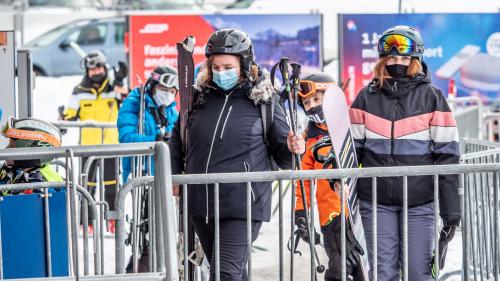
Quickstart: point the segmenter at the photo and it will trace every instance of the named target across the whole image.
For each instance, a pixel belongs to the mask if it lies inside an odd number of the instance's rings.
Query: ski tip
[[[191,52],[194,50],[194,45],[195,47],[196,40],[194,36],[187,36],[183,42],[183,44],[187,47],[185,48]]]

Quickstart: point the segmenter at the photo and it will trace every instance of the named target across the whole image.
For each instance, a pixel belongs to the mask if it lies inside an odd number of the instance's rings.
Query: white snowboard
[[[353,138],[351,134],[351,126],[348,109],[344,92],[336,85],[331,85],[324,94],[323,105],[323,112],[326,120],[334,151],[336,155],[337,164],[340,169],[351,168],[357,168],[358,164],[354,144]],[[364,279],[368,281],[370,268],[364,231],[359,211],[356,182],[356,178],[349,178],[346,182],[348,190],[347,191],[348,196],[347,204],[350,216],[348,222],[350,223],[357,241],[361,244],[365,253],[361,258],[361,263]]]

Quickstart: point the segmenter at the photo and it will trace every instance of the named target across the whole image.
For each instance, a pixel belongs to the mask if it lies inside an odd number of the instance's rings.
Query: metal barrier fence
[[[218,213],[220,184],[229,183],[246,183],[247,196],[246,201],[247,218],[248,264],[249,281],[252,279],[251,222],[251,195],[253,182],[271,181],[278,180],[280,190],[284,180],[302,180],[360,178],[372,178],[372,193],[377,195],[377,179],[381,177],[403,177],[403,208],[404,258],[403,273],[408,271],[408,198],[412,196],[408,191],[408,177],[419,175],[428,175],[434,177],[435,230],[436,248],[439,235],[439,175],[460,174],[460,192],[462,208],[464,252],[463,266],[463,280],[469,280],[470,275],[478,277],[498,280],[499,243],[498,238],[498,212],[499,206],[498,195],[500,183],[499,149],[495,149],[495,144],[469,140],[469,148],[479,151],[464,155],[464,161],[475,164],[431,166],[367,168],[359,169],[262,172],[222,174],[182,175],[171,176],[168,148],[164,143],[69,147],[46,149],[6,149],[0,152],[0,159],[7,160],[31,159],[44,156],[51,156],[65,159],[67,180],[63,183],[18,184],[0,186],[0,190],[44,188],[56,186],[66,188],[69,202],[68,209],[71,228],[70,234],[71,248],[72,275],[78,280],[124,280],[178,280],[177,249],[175,243],[175,207],[172,201],[172,184],[182,184],[183,193],[187,194],[188,184],[214,184],[215,198],[215,250],[216,280],[220,280],[219,217]],[[125,256],[125,197],[132,191],[141,187],[153,191],[148,198],[150,202],[149,215],[155,219],[150,221],[150,244],[151,270],[157,274],[139,274],[103,276],[102,262],[103,258],[102,221],[112,219],[116,220],[115,248],[116,274],[124,274]],[[154,155],[154,161],[157,172],[154,177],[141,177],[132,179],[118,191],[114,211],[105,211],[99,215],[97,210],[98,206],[106,205],[102,202],[95,202],[82,186],[83,181],[74,167],[78,157],[112,158],[139,155]],[[89,273],[80,274],[77,220],[77,199],[78,193],[87,200],[95,214],[93,245],[94,265],[94,276],[84,276]],[[280,215],[279,270],[279,280],[284,280],[284,270],[283,199],[280,191],[279,206]],[[345,231],[342,231],[343,280],[345,280]],[[374,269],[377,264],[377,236],[373,236]],[[184,216],[183,233],[185,242],[187,233],[187,216]],[[186,243],[181,254],[186,262],[189,253]],[[184,262],[182,271],[186,274],[183,280],[188,280],[188,263]],[[373,211],[373,232],[377,233],[376,211]],[[187,215],[187,198],[183,197],[181,206]],[[311,277],[315,269],[314,259],[311,259]],[[373,270],[372,280],[377,280],[377,270]],[[373,196],[372,205],[377,206],[377,197]],[[84,266],[90,267],[89,261],[84,259]],[[293,275],[293,259],[291,259],[291,275]],[[408,275],[403,275],[403,280],[408,280]],[[480,151],[485,148],[494,148],[486,151]],[[290,221],[292,233],[294,226]],[[343,206],[346,200],[341,200]]]
[[[167,145],[163,143],[144,143],[138,144],[87,146],[52,148],[31,148],[5,149],[0,152],[0,160],[11,160],[38,159],[44,157],[64,158],[63,166],[69,167],[66,171],[66,179],[63,183],[55,182],[20,184],[0,185],[0,190],[13,190],[42,189],[46,190],[54,187],[65,188],[68,202],[67,209],[67,217],[69,221],[68,241],[71,246],[69,250],[71,280],[103,280],[123,280],[124,276],[103,276],[103,220],[118,219],[125,217],[123,208],[115,211],[109,211],[106,202],[100,201],[96,202],[92,197],[81,185],[80,175],[75,167],[77,158],[86,157],[92,157],[97,158],[153,155],[155,164],[159,169],[150,188],[155,199],[153,208],[157,211],[151,217],[158,231],[154,238],[156,242],[154,250],[156,255],[157,266],[152,271],[157,274],[132,274],[126,276],[125,280],[178,280],[177,263],[177,255],[168,253],[175,253],[176,247],[176,231],[173,224],[166,219],[175,216],[175,209],[173,201],[169,154]],[[94,274],[103,277],[89,277],[81,278],[78,238],[78,212],[77,207],[78,196],[82,197],[91,208],[94,218],[93,222],[94,227],[93,240]],[[84,234],[84,261],[84,276],[89,274],[88,243],[85,247],[86,238]],[[51,248],[47,246],[46,255],[49,263],[47,271],[50,277]],[[50,233],[50,229],[46,223],[45,231]],[[104,206],[100,213],[97,210],[98,206]],[[54,278],[54,280],[65,280],[68,278]],[[0,265],[2,265],[2,256],[0,252]],[[125,196],[121,196],[119,200],[125,200]],[[117,206],[124,203],[116,201]],[[123,267],[123,265],[116,265],[116,268]],[[3,268],[0,266],[0,277]],[[123,237],[122,228],[119,232]],[[121,189],[121,194],[127,195]],[[50,200],[45,199],[48,205]],[[117,248],[125,245],[119,244]]]
[[[471,214],[467,218],[463,220],[463,233],[465,233],[465,237],[463,241],[463,267],[465,280],[470,280],[468,276],[472,276],[474,280],[499,280],[500,266],[500,238],[499,226],[500,228],[499,213],[499,188],[500,174],[498,171],[494,173],[470,173],[465,175],[464,180],[465,181],[464,206],[465,212]],[[500,143],[486,141],[466,140],[466,149],[471,152],[462,156],[461,163],[472,164],[500,163]]]
[[[216,280],[220,280],[219,263],[220,258],[219,239],[219,216],[218,212],[219,200],[219,185],[223,183],[246,183],[247,193],[246,209],[249,215],[247,219],[248,266],[248,280],[252,280],[251,227],[250,215],[251,207],[251,183],[255,182],[280,180],[280,182],[286,180],[340,179],[347,178],[371,178],[373,198],[371,203],[377,207],[377,179],[381,177],[402,177],[403,181],[403,227],[403,258],[404,262],[402,272],[408,272],[408,197],[413,196],[408,193],[407,177],[425,175],[434,176],[434,202],[435,206],[434,215],[436,251],[439,249],[438,242],[441,225],[439,215],[439,183],[438,179],[440,175],[460,174],[460,183],[459,192],[462,206],[464,206],[464,184],[467,183],[466,188],[471,190],[477,188],[474,182],[464,181],[464,178],[468,178],[471,174],[494,174],[497,179],[500,168],[500,164],[481,164],[463,165],[418,166],[406,167],[391,167],[333,170],[283,171],[269,172],[233,173],[223,174],[173,175],[173,183],[183,185],[183,191],[187,192],[188,184],[214,184],[215,196],[214,206],[215,210],[215,250]],[[342,280],[346,280],[346,267],[345,260],[346,250],[345,225],[342,225],[342,236],[341,240],[342,252],[342,268],[343,276]],[[284,280],[283,268],[284,264],[283,247],[283,239],[280,237],[279,280]],[[470,222],[477,210],[472,211],[471,208],[462,208],[462,217],[464,222]],[[373,259],[374,268],[377,268],[377,239],[376,234],[373,238]],[[376,208],[374,208],[373,217],[373,233],[377,233]],[[498,193],[500,183],[496,180],[491,188],[492,192]],[[495,249],[499,248],[498,240],[487,242]],[[311,275],[314,276],[315,267],[313,258],[311,261]],[[182,203],[183,210],[187,211],[187,201],[185,198]],[[373,270],[372,280],[377,280],[377,270]],[[498,224],[498,216],[489,218],[494,218],[489,222]],[[468,280],[468,271],[464,270],[463,280]],[[465,232],[464,241],[469,240],[469,232]],[[408,276],[403,273],[402,280],[408,281]],[[436,259],[436,268],[439,268],[439,259]],[[184,248],[184,259],[187,254],[187,248]],[[476,257],[475,253],[465,254],[469,256]],[[282,235],[282,220],[280,226],[280,236]],[[293,258],[289,267],[293,270]],[[183,232],[188,231],[185,223]],[[344,199],[340,210],[344,209]],[[498,201],[494,201],[496,205],[498,210]],[[438,280],[439,272],[434,279]],[[291,225],[293,231],[293,221]],[[185,275],[184,280],[188,280]]]

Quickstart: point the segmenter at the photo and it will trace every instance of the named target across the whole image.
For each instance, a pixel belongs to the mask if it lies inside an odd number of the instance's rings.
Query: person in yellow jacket
[[[64,120],[77,121],[91,121],[111,123],[117,122],[119,104],[124,97],[129,93],[128,88],[123,86],[123,81],[127,74],[127,67],[123,62],[119,62],[119,68],[113,68],[114,72],[113,78],[108,75],[108,68],[106,57],[99,51],[93,51],[86,55],[81,61],[82,67],[85,71],[83,79],[74,89],[63,115]],[[103,130],[99,128],[84,128],[81,130],[80,141],[80,145],[118,144],[118,132],[116,128],[109,128]],[[105,159],[104,168],[105,199],[108,203],[111,209],[113,209],[116,192],[117,175],[115,175],[115,160],[111,158]],[[96,178],[97,162],[93,162],[88,177],[88,186],[91,187],[89,191],[93,195],[95,192]],[[114,232],[114,224],[110,222],[111,232]]]
[[[301,161],[303,170],[308,170],[330,168],[335,168],[336,165],[328,165],[334,157],[325,118],[322,109],[323,97],[329,85],[334,84],[334,80],[330,75],[320,72],[309,75],[301,80],[299,93],[300,103],[309,119],[308,125],[305,133],[306,149]],[[334,281],[341,280],[341,271],[340,218],[341,206],[340,197],[337,193],[340,184],[336,181],[332,182],[325,179],[318,179],[316,183],[316,197],[325,250],[329,260],[325,275],[325,281]],[[355,281],[362,279],[357,268],[357,264],[360,246],[349,231],[347,231],[347,275]],[[307,231],[303,199],[301,191],[300,182],[296,184],[296,199],[295,222],[298,229],[305,233],[301,238],[311,244]],[[310,208],[310,191],[311,181],[303,180],[307,207]],[[320,235],[316,233],[312,243],[320,244]]]
[[[39,119],[29,118],[17,119],[11,116],[7,122],[2,131],[3,136],[9,139],[8,148],[37,147],[59,147],[61,144],[61,135],[58,128],[47,122]],[[54,159],[51,157],[46,157],[42,159],[30,160],[7,160],[0,168],[0,184],[30,183],[33,182],[60,182],[64,179],[48,164]],[[3,191],[0,196],[4,196],[22,193],[14,191]],[[34,192],[44,192],[40,190],[24,190],[22,194],[31,194]]]

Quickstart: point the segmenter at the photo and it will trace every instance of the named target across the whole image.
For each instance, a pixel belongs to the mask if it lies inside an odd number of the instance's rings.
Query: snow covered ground
[[[52,121],[56,121],[58,117],[57,106],[66,104],[74,86],[81,80],[81,76],[70,76],[66,77],[55,78],[39,77],[36,78],[36,88],[34,92],[34,116],[40,118]],[[278,215],[276,214],[272,219],[270,223],[265,223],[262,228],[259,236],[254,245],[254,250],[252,256],[253,274],[254,280],[278,280],[279,272],[279,240],[278,236],[279,232]],[[462,251],[461,233],[459,229],[456,234],[454,239],[449,246],[446,263],[446,267],[442,273],[451,272],[461,269]],[[302,241],[299,245],[302,256],[295,255],[294,260],[294,276],[295,280],[308,280],[310,275],[309,251],[307,245]],[[108,234],[105,240],[104,256],[105,262],[104,272],[110,274],[115,272],[114,257],[115,253],[114,238]],[[284,199],[284,234],[285,248],[290,236],[290,192]],[[63,138],[64,145],[76,145],[78,141],[78,134],[77,130],[70,130]],[[288,278],[290,269],[290,257],[289,252],[284,248],[285,262],[284,266],[285,278]],[[321,262],[326,265],[327,261],[326,255],[322,247],[318,247],[319,254]],[[446,280],[460,280],[460,276],[456,276]],[[273,199],[273,205],[277,204],[278,200],[277,195]],[[82,245],[80,240],[80,254],[82,251]],[[317,280],[323,280],[321,274]],[[129,255],[131,249],[128,249],[127,260]],[[90,258],[92,262],[92,254]]]

